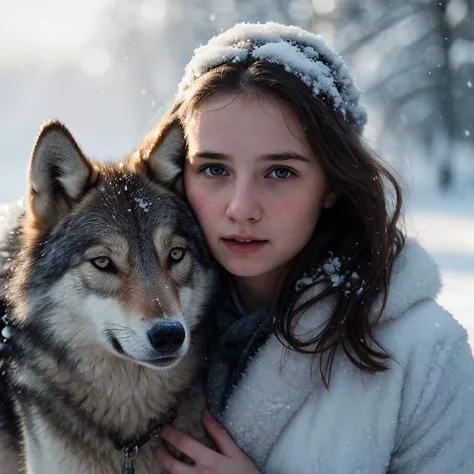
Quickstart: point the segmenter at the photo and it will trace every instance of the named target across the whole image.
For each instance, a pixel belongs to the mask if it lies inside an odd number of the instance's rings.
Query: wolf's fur
[[[161,129],[123,163],[100,165],[86,158],[66,128],[56,121],[44,125],[35,145],[30,163],[27,196],[24,215],[17,222],[18,231],[12,233],[14,252],[5,298],[12,322],[8,356],[2,370],[0,400],[0,467],[2,474],[12,474],[23,468],[30,474],[113,474],[121,472],[122,454],[115,449],[110,437],[114,434],[125,440],[145,434],[152,420],[166,416],[175,404],[179,415],[173,425],[203,439],[200,417],[204,404],[202,376],[203,354],[202,320],[214,282],[213,264],[200,231],[186,203],[179,195],[179,167],[175,161],[183,154],[181,134],[171,126]],[[136,474],[162,473],[154,455],[160,439],[152,438],[139,451],[135,464]],[[171,323],[178,332],[184,328],[184,341],[166,338]],[[159,335],[152,340],[153,330]]]

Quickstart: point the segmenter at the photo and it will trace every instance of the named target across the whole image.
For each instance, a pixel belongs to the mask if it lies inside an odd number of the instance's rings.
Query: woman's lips
[[[233,239],[222,239],[225,246],[230,250],[236,253],[242,254],[243,253],[254,253],[259,251],[268,241],[262,240],[257,240],[245,241],[245,242]]]

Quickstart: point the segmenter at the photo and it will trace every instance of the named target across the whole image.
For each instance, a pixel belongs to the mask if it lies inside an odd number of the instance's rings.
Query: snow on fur
[[[351,117],[354,121],[358,130],[362,131],[367,119],[365,108],[359,104],[360,93],[341,57],[328,47],[321,36],[313,34],[295,26],[287,26],[272,22],[261,24],[241,23],[210,39],[208,43],[196,49],[192,58],[188,64],[178,90],[180,94],[196,79],[217,66],[228,63],[243,63],[255,60],[261,60],[280,65],[287,71],[297,76],[310,88],[315,96],[323,95],[331,100],[334,109],[338,111],[344,119]]]

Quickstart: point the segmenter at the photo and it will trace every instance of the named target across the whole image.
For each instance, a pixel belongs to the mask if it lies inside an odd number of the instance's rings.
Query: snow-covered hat
[[[196,49],[192,58],[186,67],[184,75],[179,85],[178,94],[184,91],[193,81],[212,69],[223,64],[242,63],[259,60],[281,65],[284,69],[300,78],[312,91],[315,96],[323,95],[332,101],[332,105],[344,119],[351,117],[358,131],[362,132],[367,119],[365,108],[359,104],[360,93],[341,57],[328,47],[321,37],[295,26],[287,26],[273,22],[269,22],[262,24],[240,23],[210,39],[208,43]]]

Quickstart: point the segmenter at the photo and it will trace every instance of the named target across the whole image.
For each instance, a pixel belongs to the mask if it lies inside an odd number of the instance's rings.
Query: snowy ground
[[[434,197],[431,193],[427,195],[419,195],[409,203],[409,213],[406,219],[408,233],[417,237],[434,258],[441,268],[443,287],[438,299],[439,303],[453,315],[468,331],[471,345],[474,352],[474,192],[469,196],[450,195]]]

